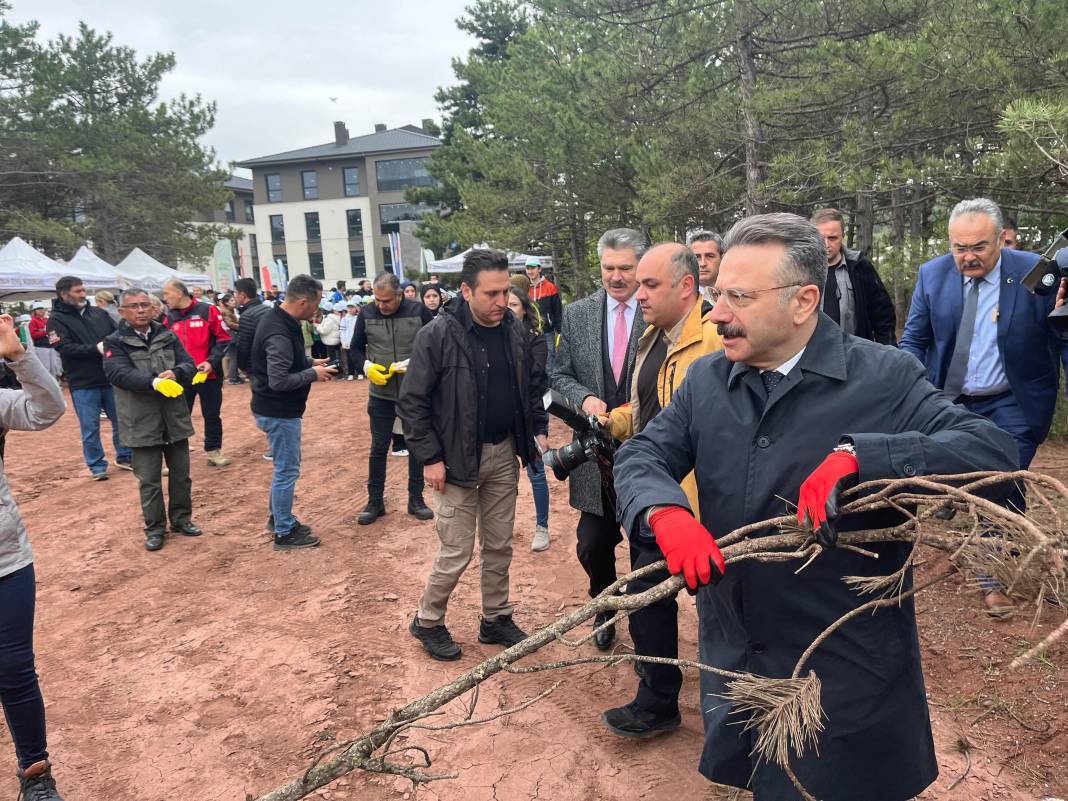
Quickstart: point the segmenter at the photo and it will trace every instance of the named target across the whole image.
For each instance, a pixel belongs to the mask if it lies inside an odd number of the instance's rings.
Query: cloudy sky
[[[206,139],[224,163],[332,141],[334,120],[344,120],[353,136],[371,132],[378,121],[393,127],[439,116],[433,97],[436,87],[453,82],[450,59],[465,55],[474,42],[455,27],[455,19],[462,15],[467,0],[235,0],[226,3],[215,0],[104,0],[90,4],[80,0],[12,0],[11,22],[38,21],[43,39],[76,32],[80,20],[97,30],[113,32],[116,43],[133,47],[140,54],[173,51],[178,65],[163,83],[162,95],[199,94],[218,103],[216,126]]]

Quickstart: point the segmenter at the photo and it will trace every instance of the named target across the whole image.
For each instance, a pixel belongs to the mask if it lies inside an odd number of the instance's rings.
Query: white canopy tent
[[[428,272],[439,273],[457,273],[461,271],[464,258],[473,248],[446,259],[431,261],[428,267]],[[553,260],[551,256],[534,256],[513,251],[508,251],[509,268],[514,271],[524,270],[527,259],[537,258],[541,261],[543,269],[550,271],[553,267]],[[484,250],[488,245],[482,244],[477,247]]]
[[[104,289],[115,290],[120,289],[124,286],[117,269],[102,259],[86,246],[83,245],[71,260],[64,265],[65,274],[77,276],[82,279],[89,292],[94,292]]]
[[[176,278],[184,282],[191,288],[198,286],[206,290],[213,287],[209,276],[201,274],[179,272],[161,263],[139,248],[135,248],[115,267],[124,281],[124,287],[136,286],[151,292],[161,292],[164,282]]]
[[[42,254],[20,238],[15,236],[0,251],[0,298],[7,300],[30,300],[55,295],[55,284],[65,273],[62,265]]]

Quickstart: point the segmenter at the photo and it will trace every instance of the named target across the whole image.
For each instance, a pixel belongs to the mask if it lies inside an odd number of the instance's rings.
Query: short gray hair
[[[789,213],[767,213],[745,218],[735,224],[725,236],[725,252],[736,246],[775,243],[783,245],[786,250],[785,258],[779,266],[779,282],[783,284],[816,285],[823,293],[827,274],[827,252],[823,238],[816,226],[802,217]]]
[[[387,289],[397,293],[401,292],[401,287],[399,279],[393,272],[382,272],[377,275],[374,280],[372,286],[377,289]]]
[[[716,244],[721,255],[724,250],[724,242],[722,237],[717,233],[704,229],[698,229],[688,233],[686,240],[686,245],[692,247],[693,243],[710,241]]]
[[[960,201],[952,210],[949,219],[950,224],[958,217],[969,214],[983,214],[989,216],[994,222],[997,230],[1001,231],[1004,226],[1003,216],[999,206],[993,201],[987,198],[974,198]]]
[[[164,286],[170,286],[180,292],[186,297],[192,297],[190,290],[184,282],[176,278],[170,278],[164,284]]]
[[[125,304],[128,298],[144,296],[152,297],[148,291],[139,287],[132,287],[121,291],[119,299],[120,304]]]
[[[647,250],[649,246],[648,240],[642,232],[629,228],[617,228],[606,231],[599,239],[597,245],[597,256],[602,259],[605,249],[618,250],[632,249],[637,259],[640,260]]]
[[[696,292],[699,284],[699,265],[697,257],[690,247],[684,246],[676,250],[672,255],[670,261],[672,272],[672,286],[677,286],[689,274],[694,280],[694,287]]]

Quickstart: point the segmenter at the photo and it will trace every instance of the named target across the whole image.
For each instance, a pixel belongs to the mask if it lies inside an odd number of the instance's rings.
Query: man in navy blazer
[[[1033,295],[1024,288],[1021,281],[1040,259],[1036,254],[1000,248],[1003,220],[999,206],[987,198],[960,201],[951,213],[948,227],[950,252],[921,265],[900,348],[916,356],[926,367],[928,380],[965,407],[985,417],[1013,436],[1018,446],[1020,465],[1026,469],[1050,428],[1058,390],[1058,356],[1064,344],[1061,336],[1048,324],[1047,317],[1065,294]],[[1011,601],[997,590],[986,594],[987,609],[1011,607]],[[1009,499],[1023,508],[1022,494]],[[971,326],[961,324],[963,318],[972,322]]]

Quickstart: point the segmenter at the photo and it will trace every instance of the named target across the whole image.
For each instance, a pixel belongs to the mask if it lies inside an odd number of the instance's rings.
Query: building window
[[[267,198],[268,202],[278,202],[282,201],[282,187],[280,174],[268,174],[265,176],[267,192]]]
[[[248,224],[254,224],[254,204],[250,199],[246,199],[244,205],[245,222]]]
[[[398,226],[390,224],[406,220],[418,220],[421,216],[434,211],[433,207],[427,204],[394,203],[396,204],[380,204],[379,209],[382,233],[387,233],[399,230]]]
[[[237,240],[231,240],[231,254],[233,259],[234,265],[237,270],[240,270],[240,262],[241,264],[239,246]]]
[[[366,277],[366,259],[363,251],[350,251],[351,278],[362,278]]]
[[[358,167],[347,167],[343,169],[343,175],[344,195],[347,197],[359,196],[359,171]]]
[[[251,261],[253,271],[255,272],[259,264],[258,250],[257,243],[257,238],[255,234],[249,234],[249,241]]]
[[[386,271],[392,272],[393,262],[391,248],[387,245],[382,248],[383,258],[383,266]]]
[[[348,235],[349,239],[356,238],[362,238],[363,234],[362,215],[360,209],[349,209],[346,211]]]
[[[318,194],[317,173],[312,169],[307,171],[301,171],[301,178],[303,193],[304,200],[311,200],[318,199]]]
[[[307,241],[318,241],[321,239],[319,214],[315,212],[305,213]]]
[[[376,168],[378,191],[398,191],[410,187],[426,187],[433,186],[435,182],[427,170],[427,157],[417,158],[399,159],[376,161]]]
[[[284,243],[285,239],[285,235],[284,224],[282,215],[270,215],[270,224],[272,243]]]
[[[224,213],[226,222],[230,222],[231,223],[235,221],[234,205],[233,200],[227,200],[224,205]]]
[[[321,280],[325,278],[324,262],[322,253],[309,253],[309,264],[311,277]]]

